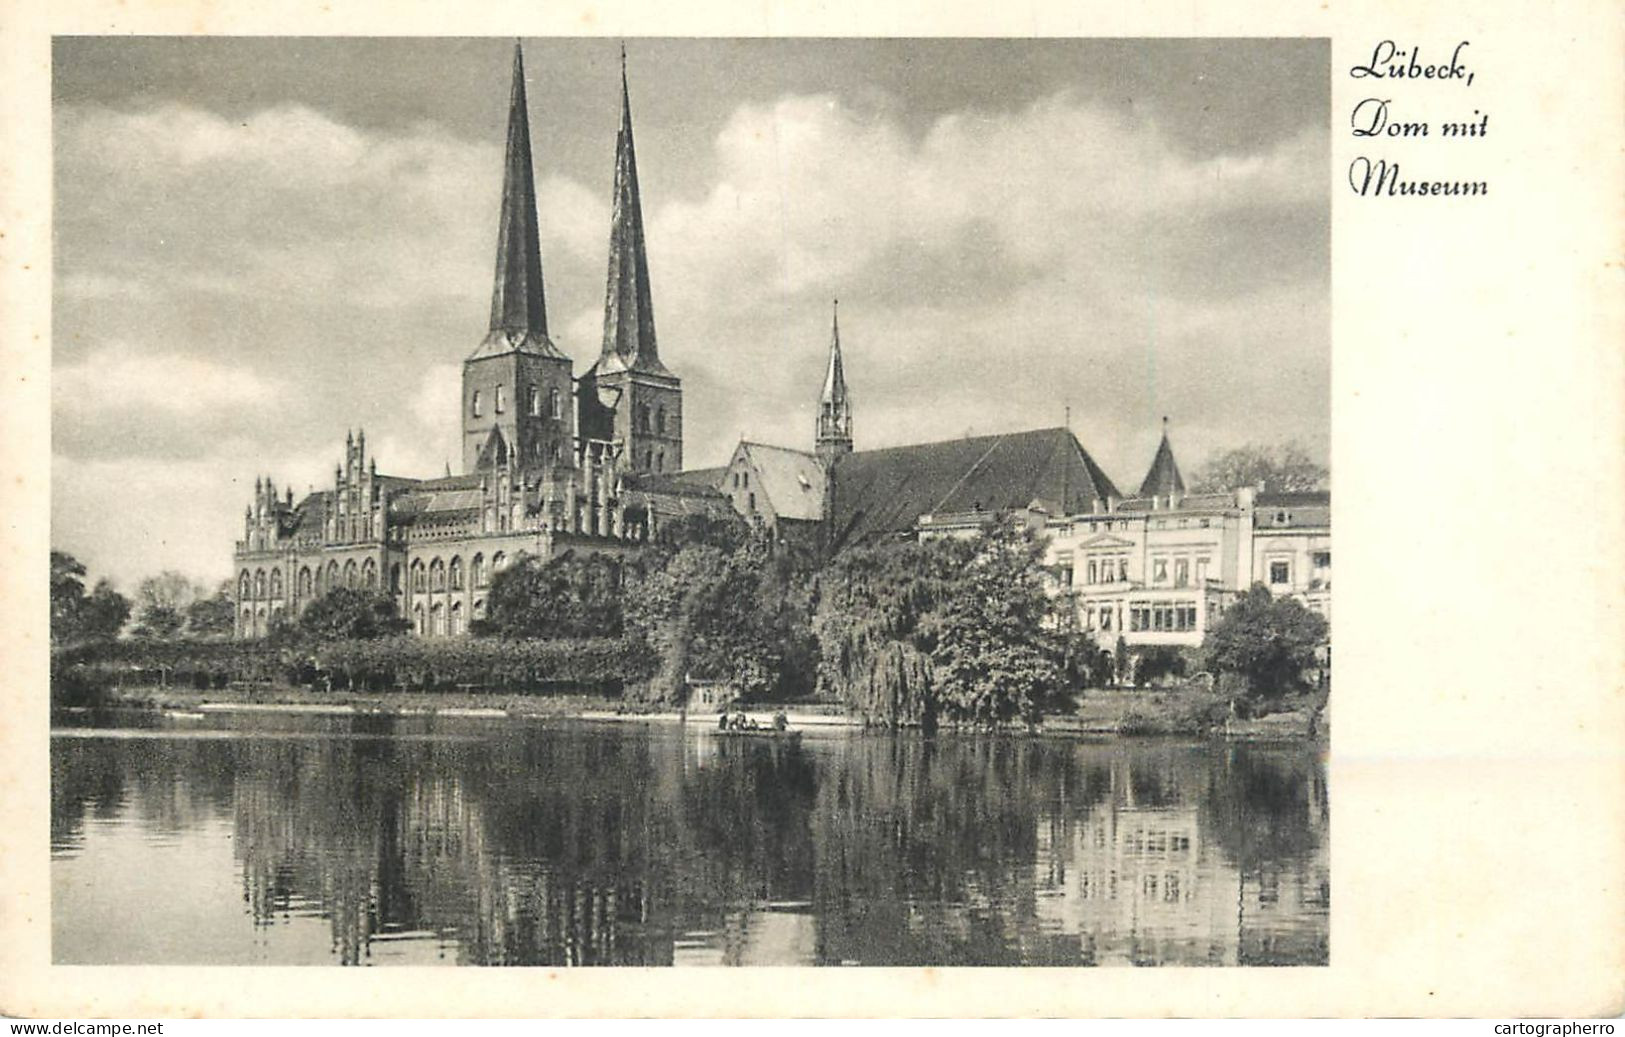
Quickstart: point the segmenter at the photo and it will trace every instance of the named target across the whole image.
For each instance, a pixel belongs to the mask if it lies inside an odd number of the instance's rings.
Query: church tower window
[[[549,397],[547,417],[553,419],[557,419],[561,417],[562,413],[560,405],[560,392],[556,387],[549,390]]]
[[[528,389],[527,394],[527,409],[531,416],[541,416],[541,397],[539,389],[532,384]]]
[[[482,397],[480,390],[476,390],[472,393],[471,408],[471,413],[473,417],[481,417],[483,414]]]
[[[501,414],[505,412],[505,394],[503,385],[499,384],[494,388],[494,413]]]

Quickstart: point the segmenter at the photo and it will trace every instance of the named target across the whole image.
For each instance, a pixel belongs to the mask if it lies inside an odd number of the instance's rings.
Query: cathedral
[[[700,477],[684,475],[682,383],[659,356],[645,246],[629,97],[623,60],[602,351],[581,378],[575,378],[572,361],[549,337],[522,52],[515,48],[489,329],[463,363],[460,408],[462,474],[422,480],[382,474],[362,432],[349,434],[331,486],[296,501],[269,478],[259,478],[234,555],[237,637],[259,638],[331,588],[346,587],[386,591],[420,636],[458,636],[483,615],[491,576],[521,554],[549,557],[573,549],[618,553],[635,550],[666,519],[693,514],[732,515],[727,500]]]
[[[1194,644],[1233,597],[1257,581],[1330,614],[1330,495],[1187,494],[1166,431],[1138,492],[1125,497],[1067,427],[1053,427],[862,451],[854,447],[854,403],[846,381],[837,306],[808,450],[741,440],[721,468],[685,469],[682,382],[658,354],[629,99],[623,55],[602,345],[596,361],[578,379],[571,358],[549,338],[522,57],[516,45],[489,329],[463,364],[460,409],[462,474],[419,480],[380,473],[362,432],[349,435],[331,486],[300,499],[259,478],[234,555],[236,637],[260,638],[334,587],[387,592],[419,637],[456,637],[484,616],[492,576],[521,554],[549,558],[571,551],[624,554],[638,551],[665,521],[692,515],[732,517],[826,557],[875,539],[970,535],[1000,515],[1016,515],[1045,537],[1055,593],[1072,597],[1085,628],[1135,644]]]

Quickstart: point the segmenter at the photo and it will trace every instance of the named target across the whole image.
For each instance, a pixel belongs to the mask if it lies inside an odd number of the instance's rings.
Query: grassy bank
[[[1073,711],[1046,716],[1043,726],[1048,730],[1100,735],[1149,736],[1214,736],[1251,739],[1298,739],[1327,736],[1330,723],[1323,712],[1316,716],[1323,700],[1314,695],[1290,696],[1281,702],[1278,709],[1258,718],[1233,715],[1227,701],[1200,689],[1177,689],[1091,690],[1078,697]]]
[[[600,695],[580,694],[544,696],[486,691],[420,693],[395,691],[376,693],[315,689],[295,685],[269,684],[261,686],[200,690],[152,685],[124,687],[111,692],[107,705],[164,710],[195,710],[203,706],[240,706],[287,707],[291,710],[326,708],[385,713],[430,714],[472,710],[500,712],[514,717],[667,716],[674,712],[670,705],[640,703]],[[1235,718],[1208,693],[1178,690],[1093,690],[1079,697],[1074,710],[1045,714],[1039,731],[1048,735],[1100,737],[1201,737],[1256,741],[1326,738],[1329,726],[1323,714],[1311,735],[1311,718],[1317,702],[1311,696],[1287,701],[1281,711],[1257,718]],[[767,717],[781,709],[802,723],[827,722],[845,714],[838,705],[820,702],[757,703],[746,708],[752,716]]]

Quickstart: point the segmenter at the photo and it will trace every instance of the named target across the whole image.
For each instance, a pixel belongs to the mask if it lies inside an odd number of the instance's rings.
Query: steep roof
[[[515,45],[495,271],[489,333],[469,359],[473,360],[516,352],[564,358],[548,337],[523,60],[520,45]]]
[[[1174,457],[1167,433],[1167,419],[1164,417],[1162,438],[1151,466],[1138,491],[1139,497],[1167,496],[1185,493],[1185,486]]]
[[[823,518],[825,471],[817,456],[811,453],[759,443],[741,442],[741,446],[758,474],[760,491],[779,518],[816,521]]]
[[[1021,509],[1036,501],[1058,514],[1088,511],[1093,502],[1120,496],[1116,487],[1066,428],[1045,429],[859,452],[839,457],[834,463],[833,544],[838,548],[879,536],[907,532],[923,514]]]
[[[623,47],[622,60],[621,118],[617,136],[602,351],[594,369],[599,373],[630,370],[662,375],[671,375],[658,356],[649,274],[647,263],[633,133]]]
[[[636,476],[640,483],[651,478],[657,482],[668,482],[676,486],[696,490],[717,490],[727,470],[726,466],[702,469],[694,469],[652,476],[647,474]]]

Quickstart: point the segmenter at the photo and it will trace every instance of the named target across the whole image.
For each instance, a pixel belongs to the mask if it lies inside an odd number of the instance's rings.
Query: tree
[[[687,677],[731,682],[742,696],[793,695],[806,691],[815,654],[809,621],[810,607],[807,574],[785,548],[762,533],[740,538],[732,523],[689,525],[689,535],[678,535],[645,554],[627,579],[623,600],[628,633],[651,646],[662,660],[651,689],[657,698],[678,697]]]
[[[69,554],[53,550],[50,555],[51,636],[53,644],[64,645],[83,641],[111,639],[117,636],[130,615],[130,603],[104,579],[98,581],[92,593],[87,596],[84,587],[85,566]]]
[[[156,575],[142,579],[136,589],[136,614],[138,625],[134,633],[138,636],[167,639],[179,634],[186,620],[186,609],[203,595],[201,589],[182,573],[172,570],[166,570]]]
[[[943,539],[920,543],[882,544],[845,553],[820,579],[815,627],[821,648],[820,683],[865,719],[885,724],[918,723],[930,730],[941,719],[987,727],[1018,718],[1031,722],[1063,686],[1068,647],[1064,620],[1058,623],[1044,588],[1040,545],[1023,532],[997,522],[990,532],[977,539]]]
[[[617,560],[601,555],[568,553],[549,559],[526,555],[494,577],[487,599],[487,618],[477,623],[475,633],[515,638],[553,638],[620,637],[623,627],[621,600],[622,566]]]
[[[387,595],[365,589],[340,587],[333,589],[310,603],[299,617],[295,630],[319,640],[356,640],[377,638],[406,632],[410,625],[399,614],[392,598]]]
[[[1054,604],[1042,584],[1042,543],[1023,531],[998,522],[978,540],[975,557],[962,571],[954,592],[946,599],[934,624],[937,644],[932,654],[938,690],[946,713],[954,720],[978,726],[992,726],[1018,718],[1032,724],[1062,685],[1061,645],[1052,623]]]
[[[92,593],[84,600],[80,615],[81,636],[87,640],[111,640],[117,637],[129,618],[132,604],[105,579],[99,579]]]
[[[78,639],[81,610],[85,595],[83,579],[86,573],[85,566],[72,556],[64,552],[53,550],[50,555],[51,638],[54,643],[68,643]]]
[[[137,626],[132,632],[133,636],[146,638],[169,639],[179,634],[186,620],[180,609],[169,605],[151,605],[140,613]]]
[[[813,629],[819,643],[818,686],[866,721],[890,726],[912,722],[934,727],[940,710],[932,653],[936,646],[935,616],[941,605],[955,592],[958,578],[975,553],[974,541],[947,539],[925,542],[884,543],[847,550],[818,577]]]
[[[1193,493],[1221,493],[1247,487],[1257,488],[1264,492],[1303,492],[1323,489],[1329,474],[1326,468],[1314,462],[1306,450],[1296,442],[1277,446],[1247,445],[1212,456],[1197,469],[1192,480]]]
[[[1275,598],[1262,584],[1256,584],[1234,602],[1208,632],[1202,645],[1206,668],[1222,678],[1230,674],[1248,700],[1274,699],[1304,686],[1303,673],[1315,665],[1315,650],[1327,640],[1328,627],[1325,619],[1290,597]]]
[[[210,640],[230,637],[234,628],[234,610],[231,592],[231,581],[227,580],[211,597],[195,599],[185,610],[185,636],[195,640]]]

